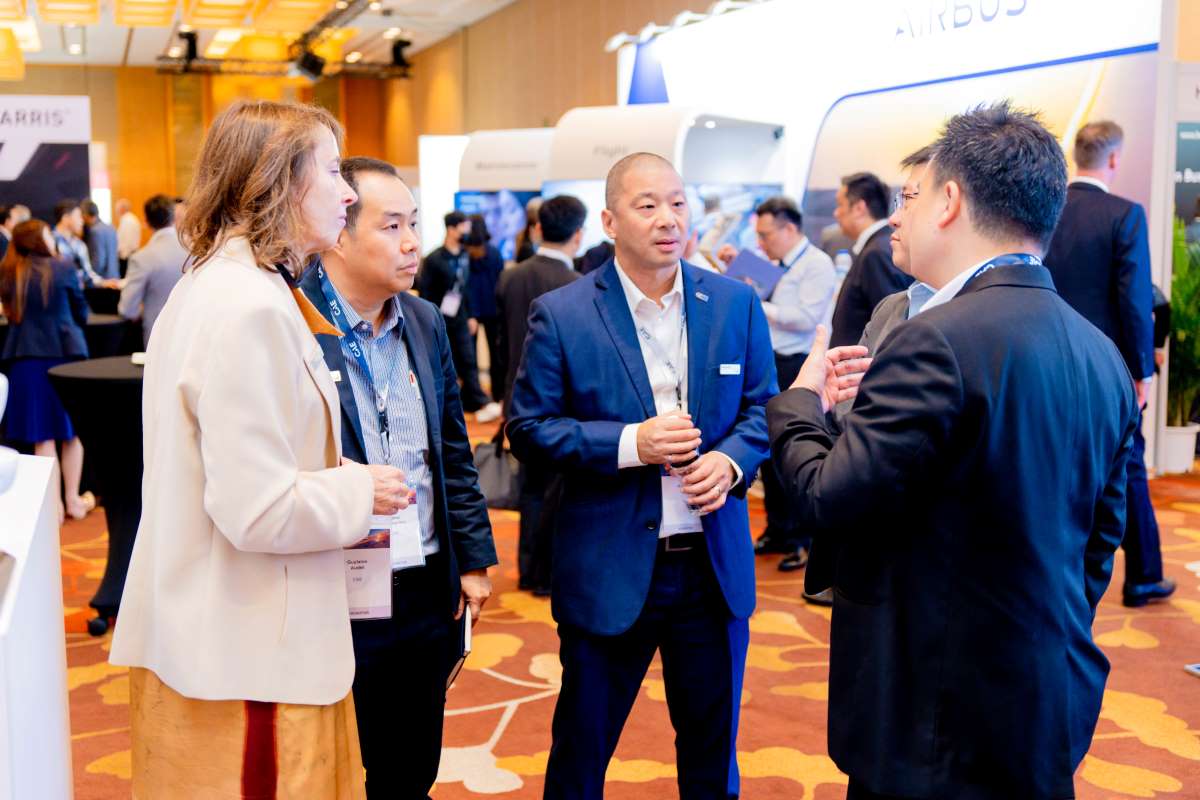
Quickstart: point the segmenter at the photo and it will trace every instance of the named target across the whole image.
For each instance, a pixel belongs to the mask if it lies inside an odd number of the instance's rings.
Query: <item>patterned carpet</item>
[[[1200,797],[1200,680],[1184,673],[1183,664],[1200,661],[1200,479],[1170,479],[1152,481],[1168,574],[1181,584],[1176,600],[1133,612],[1120,606],[1121,555],[1115,568],[1118,578],[1101,605],[1094,631],[1114,665],[1095,742],[1075,781],[1080,800]],[[434,798],[540,798],[549,741],[549,726],[560,678],[556,638],[548,601],[515,590],[516,513],[492,513],[502,565],[495,573],[496,592],[476,630],[475,651],[449,697],[443,763]],[[837,800],[844,797],[846,780],[825,754],[829,612],[800,602],[801,578],[777,572],[777,557],[758,559],[759,609],[753,620],[738,746],[744,797]],[[103,572],[106,540],[101,513],[64,526],[62,551],[76,800],[104,800],[129,797],[128,679],[125,670],[106,664],[110,638],[94,639],[86,634],[87,604]],[[650,671],[609,770],[607,796],[617,800],[676,797],[671,733],[659,666]],[[754,502],[752,521],[756,534],[763,526],[761,503]]]

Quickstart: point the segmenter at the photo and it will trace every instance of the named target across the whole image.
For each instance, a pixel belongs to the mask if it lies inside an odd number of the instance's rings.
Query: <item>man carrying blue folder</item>
[[[802,231],[802,215],[793,200],[778,195],[762,202],[756,210],[756,231],[759,246],[768,259],[775,263],[782,274],[762,304],[768,323],[780,387],[792,385],[810,351],[817,324],[830,324],[836,280],[834,265],[828,255],[810,242]],[[804,536],[773,468],[768,461],[762,469],[767,527],[754,546],[758,554],[778,552],[789,553],[778,565],[782,571],[798,570],[806,565],[811,537]],[[732,267],[726,274],[733,277],[736,251],[724,248],[719,255]]]

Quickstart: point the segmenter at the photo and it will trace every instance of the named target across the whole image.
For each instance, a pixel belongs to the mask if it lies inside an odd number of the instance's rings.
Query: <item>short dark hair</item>
[[[486,245],[491,241],[491,234],[487,227],[486,220],[482,214],[475,213],[468,216],[468,220],[471,225],[469,232],[462,242],[467,246],[475,247]]]
[[[14,206],[5,205],[0,205],[0,225],[7,225],[11,219]]]
[[[1074,145],[1074,159],[1079,169],[1093,169],[1099,167],[1112,152],[1122,146],[1124,135],[1122,128],[1114,122],[1106,120],[1090,122],[1080,128],[1076,135]]]
[[[1058,142],[1034,113],[1015,109],[1008,100],[990,105],[982,105],[950,118],[934,146],[933,168],[938,185],[952,180],[958,183],[969,204],[974,227],[981,233],[995,239],[1017,238],[1031,239],[1046,247],[1056,227],[1066,199],[1067,179],[1066,159]]]
[[[797,206],[790,198],[783,196],[774,196],[765,200],[756,207],[755,212],[760,217],[765,215],[774,217],[777,224],[792,223],[798,230],[802,230],[803,217]]]
[[[174,220],[176,202],[174,198],[161,194],[155,194],[146,201],[143,208],[147,224],[154,230],[159,230],[171,226]]]
[[[878,176],[868,172],[858,172],[842,178],[842,183],[846,188],[848,202],[852,205],[860,200],[864,201],[868,212],[873,219],[878,220],[888,216],[889,196],[889,188]]]
[[[901,167],[908,169],[927,164],[933,159],[933,145],[926,145],[905,157],[900,163]]]
[[[90,199],[83,201],[80,205],[81,211],[85,216],[94,217],[99,217],[99,209],[96,203]]]
[[[587,214],[587,209],[583,202],[573,195],[560,195],[544,200],[538,211],[538,222],[540,226],[543,241],[552,244],[562,244],[567,242],[583,227]]]
[[[53,213],[54,225],[59,224],[64,217],[76,209],[80,207],[79,201],[72,198],[64,198],[55,204]]]
[[[667,159],[657,154],[648,152],[637,152],[626,156],[617,161],[610,169],[606,177],[605,192],[605,202],[608,209],[613,210],[620,192],[624,176],[631,169],[645,162],[657,163],[674,169],[674,165]]]
[[[359,175],[363,173],[374,173],[401,179],[398,171],[392,164],[375,158],[358,156],[343,159],[340,165],[340,170],[343,178],[358,195]],[[358,197],[352,205],[346,208],[346,229],[353,231],[362,208],[361,197]]]
[[[445,214],[443,219],[445,228],[449,229],[460,225],[468,220],[467,216],[461,212],[456,210]]]

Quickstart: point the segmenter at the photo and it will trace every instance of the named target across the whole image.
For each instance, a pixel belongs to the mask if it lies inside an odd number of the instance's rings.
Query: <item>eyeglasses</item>
[[[899,189],[892,197],[891,208],[891,214],[894,214],[902,210],[906,207],[907,203],[913,200],[919,195],[919,191],[909,193]]]

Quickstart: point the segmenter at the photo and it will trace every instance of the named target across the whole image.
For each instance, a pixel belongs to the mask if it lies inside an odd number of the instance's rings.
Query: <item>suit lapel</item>
[[[704,378],[709,361],[709,346],[714,341],[711,337],[711,303],[704,289],[704,275],[696,274],[695,281],[681,261],[683,272],[683,300],[687,315],[688,365],[688,408],[693,420],[698,423],[703,399]]]
[[[326,365],[330,371],[339,373],[340,379],[335,384],[341,409],[346,420],[350,425],[361,456],[365,462],[366,454],[365,443],[358,411],[344,357],[341,348],[341,334],[328,320],[325,314],[328,308],[315,277],[315,269],[310,269],[298,286],[310,304],[313,312],[320,314],[325,323],[336,335],[314,332],[315,337],[323,352]]]
[[[634,322],[616,270],[615,262],[609,259],[596,282],[598,291],[595,300],[596,307],[616,347],[647,418],[656,416],[657,412]]]
[[[432,443],[441,441],[441,416],[436,412],[437,404],[437,383],[435,383],[430,360],[430,348],[423,331],[415,323],[417,312],[407,300],[407,296],[397,296],[404,313],[403,339],[410,355],[410,365],[417,377],[421,398],[425,408],[426,421],[430,434],[431,450],[436,450]]]

